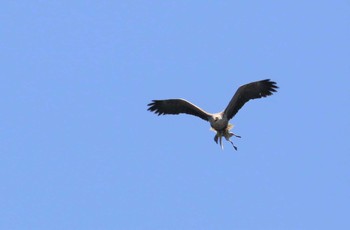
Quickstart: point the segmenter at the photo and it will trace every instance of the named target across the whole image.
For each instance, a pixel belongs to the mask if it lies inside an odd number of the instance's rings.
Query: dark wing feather
[[[269,80],[271,79],[265,79],[267,80],[263,80],[255,82],[250,83],[239,87],[238,89],[229,103],[224,112],[225,115],[226,113],[227,118],[230,119],[235,116],[236,113],[242,108],[245,103],[252,99],[255,99],[264,97],[272,95],[276,90],[279,87],[275,84],[277,83]]]
[[[168,114],[178,114],[183,113],[193,115],[201,118],[204,120],[208,121],[208,120],[211,115],[205,111],[193,104],[183,99],[169,99],[165,100],[152,100],[152,103],[147,104],[149,106],[148,110],[153,112],[159,115]]]

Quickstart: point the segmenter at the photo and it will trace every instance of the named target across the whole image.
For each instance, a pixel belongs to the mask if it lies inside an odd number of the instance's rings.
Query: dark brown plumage
[[[204,120],[208,121],[208,120],[211,115],[195,105],[183,99],[169,99],[167,100],[152,100],[152,103],[148,104],[149,107],[148,110],[153,112],[159,115],[171,114],[176,115],[182,113],[184,113],[200,117]]]
[[[270,79],[260,81],[254,82],[240,86],[232,98],[228,105],[224,111],[228,119],[232,119],[243,106],[245,103],[252,99],[255,99],[269,96],[273,94],[273,92],[276,92],[277,87],[276,82],[270,81]]]

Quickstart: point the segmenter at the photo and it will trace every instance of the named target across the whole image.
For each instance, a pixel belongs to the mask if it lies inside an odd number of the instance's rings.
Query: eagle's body
[[[213,130],[217,132],[214,138],[215,142],[218,143],[218,138],[223,149],[222,141],[222,137],[223,137],[232,144],[235,149],[237,150],[233,143],[229,138],[233,136],[240,137],[229,131],[233,126],[229,122],[244,104],[250,100],[264,97],[272,95],[273,92],[276,92],[277,87],[275,82],[265,79],[267,80],[258,81],[247,84],[240,87],[232,98],[225,110],[221,112],[213,114],[207,112],[193,104],[183,99],[152,100],[154,101],[147,106],[149,106],[148,110],[154,112],[159,115],[168,114],[177,114],[184,113],[196,116],[200,118],[209,122]]]
[[[220,130],[222,130],[226,128],[228,124],[228,120],[224,113],[217,113],[219,114],[215,114],[211,117],[209,119],[210,124],[212,128],[219,131]]]

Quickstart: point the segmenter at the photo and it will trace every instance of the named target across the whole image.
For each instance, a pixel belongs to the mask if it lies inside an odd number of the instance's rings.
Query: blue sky
[[[350,108],[349,104],[350,96],[350,5],[348,1],[215,1],[38,1],[6,1],[1,4],[0,83],[0,180],[0,229],[349,229],[350,195]],[[238,152],[226,141],[224,151],[213,141],[214,133],[209,130],[209,124],[193,116],[157,116],[147,111],[147,105],[152,99],[185,98],[210,112],[219,112],[224,108],[238,87],[249,82],[268,78],[275,80],[281,88],[273,97],[248,102],[232,121],[235,133],[241,135],[242,139],[234,139]]]

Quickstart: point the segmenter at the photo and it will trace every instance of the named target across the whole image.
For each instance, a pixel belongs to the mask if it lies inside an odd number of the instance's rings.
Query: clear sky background
[[[61,1],[2,1],[0,9],[0,181],[0,229],[223,229],[350,229],[350,6],[349,1],[329,1]],[[210,112],[218,112],[224,109],[238,87],[243,84],[267,78],[275,80],[281,89],[271,97],[248,102],[231,122],[235,125],[234,132],[243,137],[233,139],[238,148],[236,152],[227,141],[223,150],[213,141],[214,133],[209,130],[209,123],[192,116],[157,116],[147,111],[147,105],[152,99],[185,98]]]

